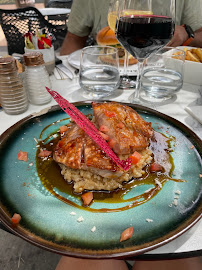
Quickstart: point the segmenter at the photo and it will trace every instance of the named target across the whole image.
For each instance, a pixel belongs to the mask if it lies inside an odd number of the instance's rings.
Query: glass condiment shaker
[[[11,57],[3,57],[1,58],[0,59],[0,98],[2,107],[7,114],[11,114],[13,115],[22,113],[26,111],[28,107],[28,100],[26,91],[23,85],[22,80],[19,75],[15,58]]]
[[[45,104],[51,101],[52,97],[50,95],[47,91],[45,87],[51,88],[51,84],[50,80],[49,75],[45,67],[42,53],[38,52],[33,52],[31,53],[27,53],[23,55],[24,62],[25,66],[25,83],[28,94],[28,98],[30,103],[37,105],[40,105]]]

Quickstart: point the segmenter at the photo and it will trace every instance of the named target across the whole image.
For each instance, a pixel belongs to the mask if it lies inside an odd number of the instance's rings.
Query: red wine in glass
[[[142,16],[134,15],[124,15],[119,18],[119,20],[116,34],[119,41],[125,49],[135,57],[139,59],[148,58],[150,55],[166,45],[171,39],[173,35],[174,31],[174,22],[172,18],[164,16],[148,15],[140,15]]]

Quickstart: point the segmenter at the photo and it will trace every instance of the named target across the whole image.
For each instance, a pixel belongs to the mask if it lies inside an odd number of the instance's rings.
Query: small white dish
[[[185,60],[184,69],[184,82],[193,84],[198,85],[202,85],[202,63],[196,62]],[[182,49],[187,48],[189,50],[193,48],[195,47],[193,47],[179,46],[178,48]]]

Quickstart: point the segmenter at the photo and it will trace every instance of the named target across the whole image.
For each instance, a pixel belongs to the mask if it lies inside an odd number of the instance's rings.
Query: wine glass
[[[175,0],[163,0],[159,6],[159,0],[120,0],[119,5],[115,32],[118,40],[123,47],[131,54],[138,59],[138,72],[136,89],[130,98],[131,103],[141,103],[139,96],[141,85],[140,79],[143,69],[148,57],[167,45],[173,36],[174,32],[175,6]]]
[[[136,82],[132,80],[131,81],[129,77],[127,74],[129,59],[129,55],[128,51],[124,49],[125,56],[124,59],[123,75],[121,77],[121,82],[119,88],[123,89],[132,88],[136,87]],[[107,20],[108,18],[108,25],[113,32],[115,32],[115,29],[117,17],[119,5],[119,1],[121,0],[111,0],[109,4],[108,15]]]

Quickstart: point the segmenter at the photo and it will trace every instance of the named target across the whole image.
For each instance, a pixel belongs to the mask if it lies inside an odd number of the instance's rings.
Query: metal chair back
[[[24,54],[24,45],[25,47],[24,39],[24,35],[29,32],[35,34],[37,29],[43,29],[43,33],[51,33],[53,36],[53,44],[55,49],[61,46],[62,43],[67,32],[67,28],[66,24],[60,25],[54,25],[48,22],[36,7],[28,7],[10,10],[0,9],[0,23],[4,32],[7,41],[8,51],[9,54],[17,53]]]

